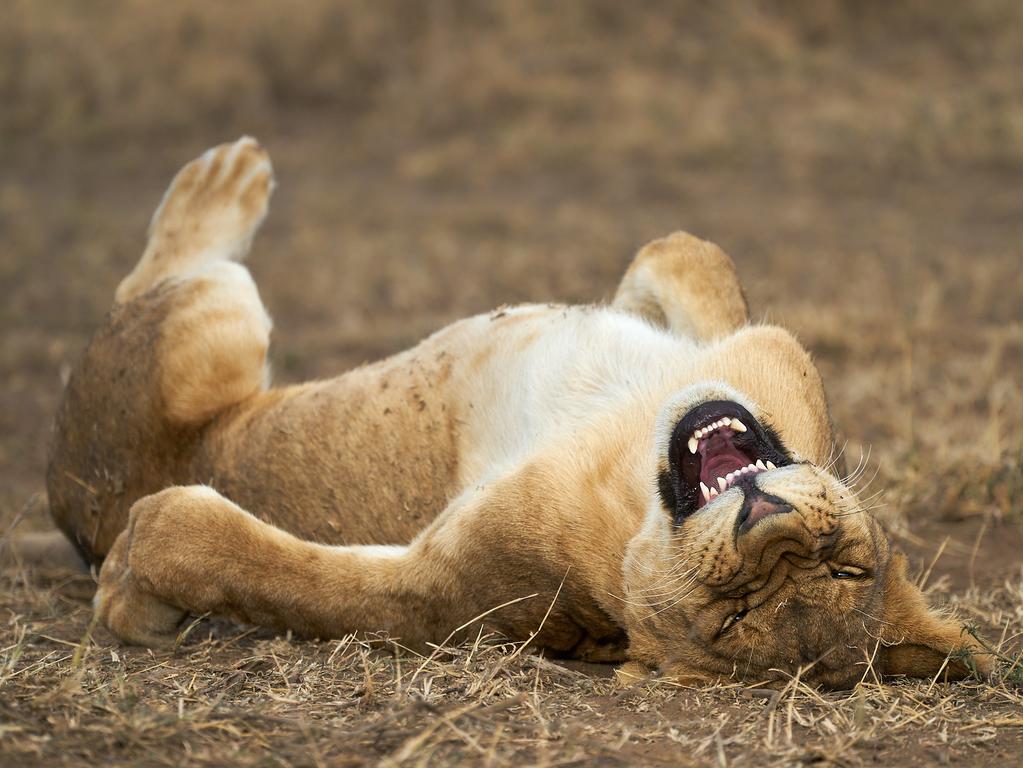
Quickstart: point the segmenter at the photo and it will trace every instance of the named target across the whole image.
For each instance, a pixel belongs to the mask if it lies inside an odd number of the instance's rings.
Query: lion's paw
[[[152,219],[147,247],[136,269],[118,286],[116,298],[121,304],[147,291],[166,278],[186,274],[218,259],[240,260],[247,254],[253,237],[266,215],[274,183],[272,166],[267,152],[252,137],[244,137],[235,142],[213,147],[181,169],[172,181]]]
[[[127,643],[153,647],[172,647],[176,642],[181,624],[188,615],[187,611],[167,603],[146,589],[144,581],[132,569],[129,563],[132,552],[136,515],[132,515],[129,527],[121,533],[105,560],[100,573],[98,589],[94,599],[94,607],[98,619],[121,640]]]
[[[238,258],[244,254],[255,231],[265,216],[273,184],[273,173],[268,154],[253,137],[245,137],[235,142],[211,148],[198,158],[187,164],[175,177],[152,220],[151,239],[166,241],[168,246],[189,251],[213,251],[221,258]]]

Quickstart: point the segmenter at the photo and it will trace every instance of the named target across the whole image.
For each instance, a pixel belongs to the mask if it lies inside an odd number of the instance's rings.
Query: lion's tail
[[[22,533],[16,536],[12,535],[0,538],[0,567],[7,568],[15,567],[28,568],[33,570],[87,572],[88,566],[74,545],[61,531],[55,529],[47,531]]]

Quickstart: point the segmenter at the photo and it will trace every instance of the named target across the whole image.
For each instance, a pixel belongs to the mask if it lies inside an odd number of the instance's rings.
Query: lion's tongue
[[[734,446],[732,439],[735,433],[726,428],[713,433],[710,437],[700,442],[698,450],[701,457],[700,480],[710,488],[718,488],[718,477],[724,478],[728,473],[736,471],[751,463],[751,459],[745,454]],[[698,507],[702,506],[705,502],[700,494],[698,501]]]

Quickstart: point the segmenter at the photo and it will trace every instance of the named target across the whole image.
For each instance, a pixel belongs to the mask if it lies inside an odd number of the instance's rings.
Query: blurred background
[[[331,375],[407,346],[451,320],[507,302],[606,300],[635,250],[648,240],[682,228],[718,243],[737,260],[755,316],[791,327],[813,352],[823,370],[851,466],[868,452],[891,519],[1021,518],[1023,429],[1023,5],[1015,0],[935,1],[560,2],[435,0],[423,3],[377,0],[211,3],[204,0],[6,0],[0,39],[0,522],[29,507],[32,525],[43,525],[45,456],[49,426],[66,372],[111,303],[114,287],[141,253],[147,221],[175,169],[210,145],[252,133],[269,148],[278,173],[279,189],[249,263],[276,323],[273,362],[278,381]]]

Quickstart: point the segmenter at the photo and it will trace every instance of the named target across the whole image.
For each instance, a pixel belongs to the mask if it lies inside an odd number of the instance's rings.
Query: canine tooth
[[[721,491],[724,491],[728,485],[728,481],[722,477],[718,477],[717,480],[718,485]]]
[[[732,430],[738,432],[746,432],[747,430],[746,426],[737,418],[730,419],[729,425]]]
[[[759,459],[756,462],[756,467],[760,469],[761,470],[766,470],[767,468],[764,463],[763,460]]]
[[[710,497],[710,490],[702,481],[700,485],[703,496],[705,501],[709,501]]]
[[[691,454],[696,454],[698,449],[698,438],[694,437],[691,437],[688,442],[688,447]]]
[[[772,470],[776,469],[776,466],[770,461],[766,461],[766,465],[768,469]]]

